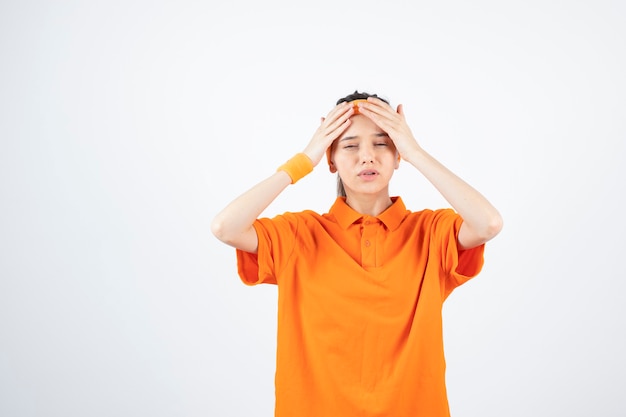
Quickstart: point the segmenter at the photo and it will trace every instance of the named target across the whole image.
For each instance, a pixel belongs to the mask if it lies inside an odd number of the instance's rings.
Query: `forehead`
[[[384,131],[370,119],[363,115],[355,115],[350,118],[351,122],[350,126],[343,133],[340,138],[350,136],[354,136],[365,137],[381,133],[384,133]]]

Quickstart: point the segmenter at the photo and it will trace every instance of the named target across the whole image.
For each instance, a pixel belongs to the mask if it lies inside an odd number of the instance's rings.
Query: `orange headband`
[[[358,104],[356,103],[361,102],[367,102],[367,100],[365,99],[359,99],[349,102],[352,103],[355,113],[353,114],[360,114]]]

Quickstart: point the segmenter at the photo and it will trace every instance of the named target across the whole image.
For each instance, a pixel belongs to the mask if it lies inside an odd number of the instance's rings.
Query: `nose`
[[[368,146],[362,146],[360,149],[360,159],[362,164],[373,163],[373,158],[374,160],[373,154],[373,150]]]

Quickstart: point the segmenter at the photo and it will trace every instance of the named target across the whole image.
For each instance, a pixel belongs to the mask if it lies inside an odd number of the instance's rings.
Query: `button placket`
[[[369,219],[365,219],[362,224],[361,245],[361,256],[362,260],[361,263],[363,267],[376,267],[376,247],[375,243],[376,231],[376,222]]]

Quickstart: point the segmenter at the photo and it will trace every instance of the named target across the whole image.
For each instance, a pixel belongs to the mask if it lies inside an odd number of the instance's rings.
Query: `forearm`
[[[317,165],[329,146],[350,124],[349,118],[354,112],[353,107],[346,103],[342,103],[331,110],[326,118],[322,118],[321,123],[304,151],[296,155],[280,167],[276,173],[256,185],[233,201],[216,216],[211,225],[212,233],[223,242],[242,250],[250,252],[257,252],[258,238],[252,224],[269,205],[289,184],[294,183],[307,174]]]
[[[238,197],[225,207],[221,212],[217,214],[212,223],[211,230],[216,237],[225,243],[243,249],[250,249],[249,239],[245,237],[253,232],[253,223],[260,215],[291,182],[291,179],[285,171],[278,171],[259,183]]]
[[[398,105],[396,112],[389,105],[379,100],[369,97],[367,102],[359,103],[361,113],[367,116],[389,135],[401,157],[415,167],[432,183],[463,219],[463,223],[458,236],[458,242],[461,248],[470,248],[481,244],[493,238],[500,230],[502,226],[502,218],[496,209],[477,191],[449,170],[420,147],[406,122],[402,105]]]
[[[413,165],[428,179],[463,219],[466,225],[476,237],[475,241],[487,241],[496,235],[502,227],[502,218],[497,210],[484,196],[425,151],[418,147],[408,155],[403,155],[404,159]]]

